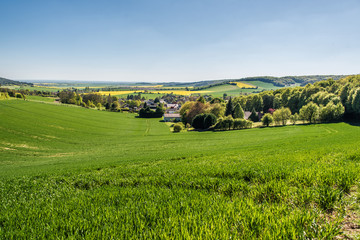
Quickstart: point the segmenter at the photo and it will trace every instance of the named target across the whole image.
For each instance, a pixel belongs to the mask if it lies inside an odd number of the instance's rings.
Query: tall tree
[[[355,113],[359,114],[360,112],[360,88],[357,88],[354,92],[353,96],[352,97],[352,103],[351,101],[352,109],[353,109]]]
[[[225,116],[228,116],[233,114],[233,105],[231,97],[230,98],[226,106]]]
[[[234,109],[233,116],[234,119],[239,118],[244,118],[244,113],[243,109],[242,109],[240,104],[238,103],[237,103]]]
[[[311,102],[301,108],[300,111],[300,115],[301,119],[306,120],[310,123],[315,123],[318,118],[319,114],[319,107],[315,103]]]
[[[254,107],[249,117],[250,120],[254,122],[258,122],[259,121],[259,117],[256,111],[255,112],[255,108]]]
[[[252,108],[255,108],[256,112],[257,110],[258,112],[263,110],[263,101],[262,97],[258,94],[254,95],[251,102]]]

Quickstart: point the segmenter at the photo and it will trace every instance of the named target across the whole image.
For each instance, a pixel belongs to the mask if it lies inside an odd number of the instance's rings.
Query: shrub
[[[147,106],[147,107],[140,109],[139,113],[139,117],[144,118],[158,118],[162,117],[165,111],[164,111],[163,107],[159,105],[158,107],[157,105],[156,111],[151,110],[150,107]]]
[[[181,123],[177,123],[175,124],[174,124],[173,128],[173,132],[181,132],[179,131],[183,130],[183,124]]]
[[[204,114],[206,115],[204,119],[204,129],[206,129],[212,126],[216,123],[217,119],[215,115],[210,113],[211,114]]]
[[[300,118],[304,120],[304,121],[308,121],[310,123],[315,123],[319,116],[319,109],[318,105],[312,102],[309,103],[301,108],[300,111]]]
[[[263,125],[268,127],[274,120],[271,114],[270,113],[266,113],[262,118],[261,120]]]
[[[234,129],[239,129],[252,128],[252,122],[248,120],[237,118],[239,119],[234,119],[233,126]]]
[[[195,116],[192,121],[192,126],[196,129],[204,129],[204,114],[199,114]]]
[[[206,113],[204,114],[199,114],[195,116],[192,122],[192,126],[196,129],[206,129],[215,124],[217,119],[215,115],[210,113]]]
[[[119,111],[120,107],[120,103],[118,101],[114,101],[111,105],[110,110],[115,112]]]
[[[0,100],[3,99],[8,99],[9,97],[8,93],[6,92],[0,92]]]
[[[234,121],[234,120],[231,115],[228,116],[223,119],[224,128],[229,130],[233,127]]]
[[[234,129],[238,129],[245,128],[246,124],[246,120],[245,119],[237,118],[238,119],[234,119],[233,127]]]
[[[230,130],[231,128],[236,129],[252,128],[252,124],[253,122],[248,120],[237,118],[239,119],[234,119],[230,116],[229,116],[225,118],[220,118],[214,127],[214,129],[221,130]]]
[[[299,116],[296,112],[295,114],[290,116],[290,120],[293,125],[295,125],[297,120],[299,119]]]
[[[253,122],[248,120],[247,119],[245,128],[248,128],[246,129],[252,128],[253,124]]]

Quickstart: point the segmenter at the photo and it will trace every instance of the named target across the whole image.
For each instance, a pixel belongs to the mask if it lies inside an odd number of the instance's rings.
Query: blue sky
[[[134,1],[106,0],[0,0],[0,76],[12,79],[136,81],[160,82],[165,81],[194,81],[269,75],[273,76],[327,74],[351,74],[360,73],[360,1],[356,0],[335,1],[331,0],[293,0],[283,1],[249,0],[138,0]]]

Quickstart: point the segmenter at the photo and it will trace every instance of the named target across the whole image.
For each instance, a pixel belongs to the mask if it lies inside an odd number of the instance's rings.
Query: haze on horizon
[[[139,82],[201,81],[199,80],[237,78],[255,76],[265,76],[352,74],[359,73],[360,40],[360,2],[356,0],[338,1],[332,0],[276,1],[256,0],[252,1],[218,0],[195,0],[175,1],[155,0],[123,1],[109,0],[105,1],[85,0],[72,1],[68,0],[39,0],[31,1],[20,0],[16,1],[0,1],[0,28],[1,32],[0,45],[0,76],[12,79],[83,80]]]

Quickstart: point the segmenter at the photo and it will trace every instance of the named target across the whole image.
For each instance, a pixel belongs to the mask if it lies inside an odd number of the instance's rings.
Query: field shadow
[[[347,120],[343,122],[352,126],[358,126],[359,128],[360,124],[360,121],[358,120]]]

